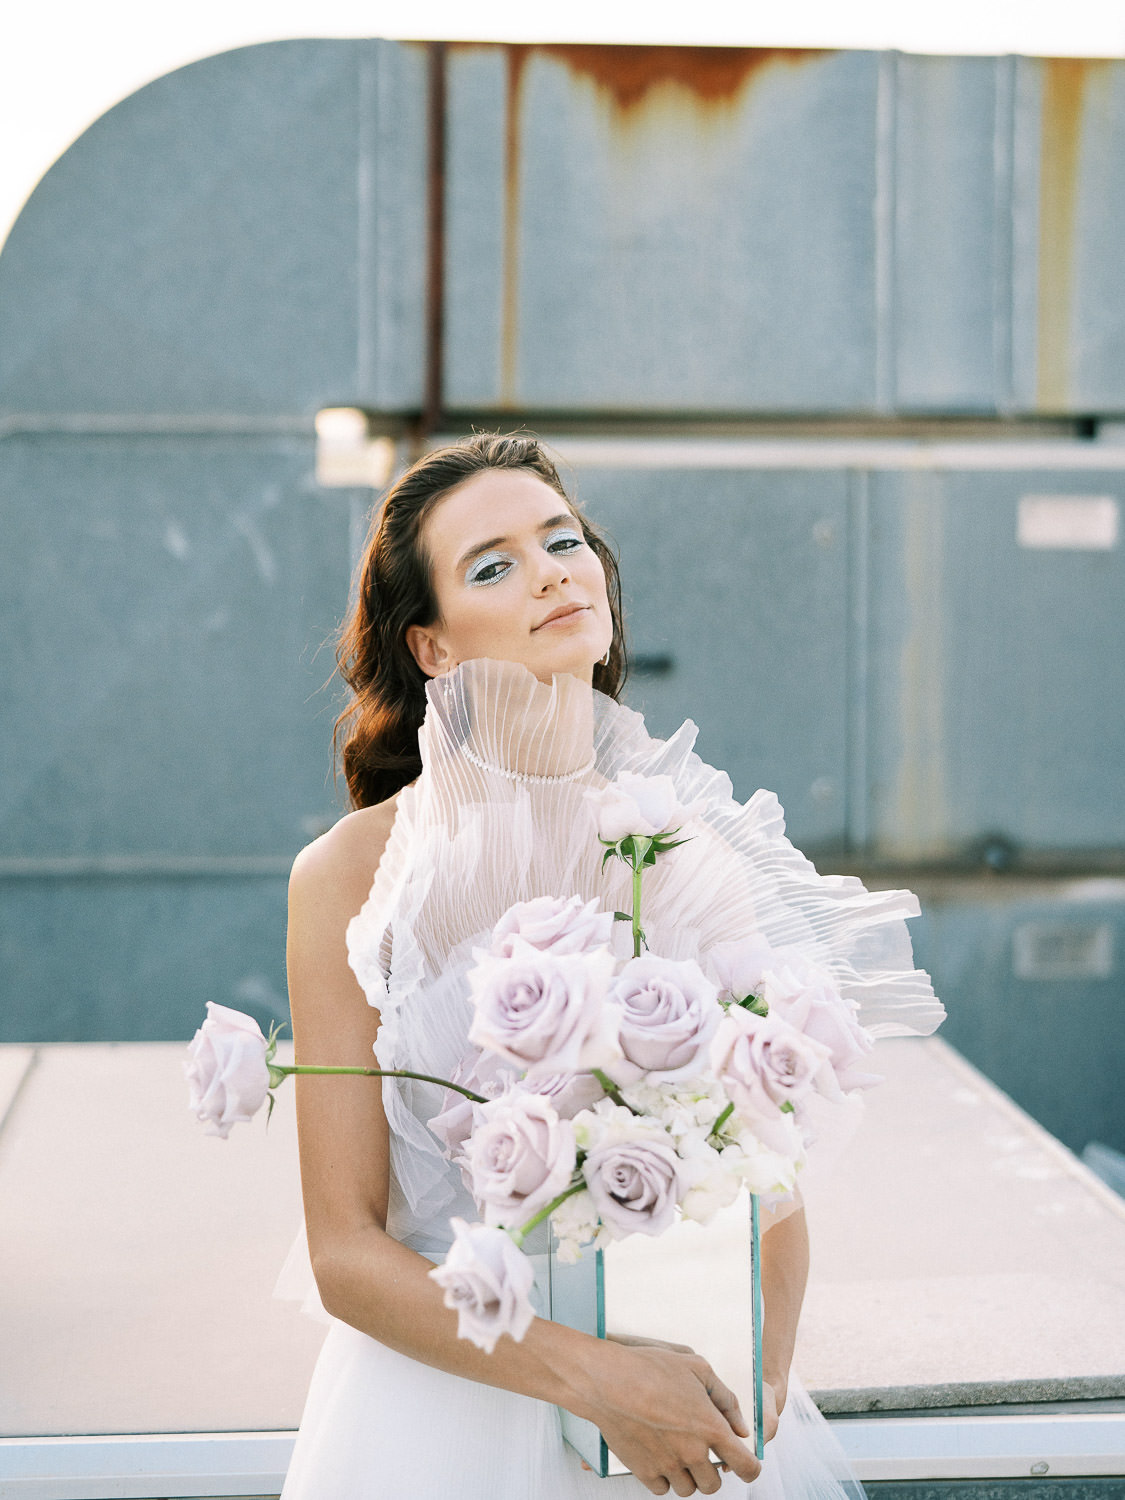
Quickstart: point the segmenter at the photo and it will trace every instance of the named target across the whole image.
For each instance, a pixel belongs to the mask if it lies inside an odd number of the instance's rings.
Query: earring
[[[604,666],[608,665],[609,661],[611,648],[608,647],[604,655],[600,660],[600,664]]]

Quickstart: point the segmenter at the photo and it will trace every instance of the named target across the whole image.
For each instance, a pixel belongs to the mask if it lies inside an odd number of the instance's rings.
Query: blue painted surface
[[[314,486],[312,444],[296,439],[41,437],[0,441],[0,528],[14,544],[0,550],[0,627],[7,645],[0,683],[0,808],[4,857],[292,855],[335,807],[329,746],[335,698],[320,690],[334,666],[330,639],[347,597],[348,496]]]
[[[361,401],[393,411],[421,403],[425,214],[425,59],[422,46],[373,41],[291,42],[223,53],[165,76],[122,102],[91,126],[48,173],[18,220],[0,257],[0,412],[182,417],[305,417],[325,405]]]
[[[872,849],[886,856],[922,860],[965,854],[986,835],[1000,834],[1021,850],[1041,853],[1125,847],[1125,799],[1121,795],[1125,741],[1125,555],[1121,547],[1100,551],[1027,548],[1016,541],[1020,497],[1041,494],[1113,497],[1125,517],[1125,471],[1014,473],[920,471],[872,475],[870,522],[870,812]]]
[[[1125,889],[1123,882],[1075,882],[1052,885],[998,879],[994,882],[921,882],[922,916],[911,923],[917,963],[930,971],[949,1012],[941,1034],[1076,1153],[1092,1140],[1125,1150],[1125,1097],[1120,1086],[1125,1069]],[[1091,957],[1109,958],[1100,976],[1092,974]],[[1050,965],[1053,954],[1061,954],[1063,962]]]
[[[0,874],[0,1039],[186,1036],[210,997],[271,1017],[283,1004],[284,867],[292,854],[342,807],[330,782],[329,636],[345,606],[357,497],[314,483],[312,415],[328,404],[366,405],[392,425],[421,406],[425,371],[427,58],[417,43],[314,41],[270,44],[213,57],[155,82],[100,119],[50,171],[0,255]],[[444,395],[461,428],[552,414],[734,417],[932,416],[1125,412],[1121,227],[1125,220],[1125,64],[833,53],[729,56],[454,44],[448,49]],[[1120,472],[872,471],[846,461],[822,469],[585,468],[578,493],[620,541],[633,647],[668,671],[636,675],[629,695],[659,733],[695,718],[703,757],[730,770],[738,797],[766,784],[781,795],[797,843],[836,851],[826,869],[871,855],[929,866],[999,833],[1028,855],[1108,859],[1125,849],[1122,552],[1030,552],[1015,545],[1015,508],[1024,493],[1122,494]],[[918,947],[950,1005],[949,1037],[1070,1143],[1124,1142],[1116,1088],[1122,928],[1114,906],[1112,969],[1102,977],[1029,981],[1013,969],[1014,932],[1071,910],[1061,895],[987,902],[973,884],[948,884],[921,921]]]
[[[688,717],[699,725],[698,754],[729,773],[740,801],[764,785],[779,794],[795,842],[841,846],[846,836],[848,579],[847,574],[848,480],[844,473],[670,470],[626,472],[590,469],[577,475],[576,492],[595,520],[604,525],[620,545],[628,638],[638,660],[664,658],[670,669],[655,675],[636,674],[628,686],[625,700],[644,713],[652,732],[668,736]]]

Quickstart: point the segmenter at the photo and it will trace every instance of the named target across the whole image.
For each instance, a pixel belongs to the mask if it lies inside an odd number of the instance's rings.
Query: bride
[[[354,699],[342,718],[344,767],[355,809],[298,856],[290,883],[288,980],[298,1061],[384,1066],[468,1079],[473,1063],[465,982],[473,948],[514,901],[579,893],[619,908],[628,900],[614,861],[603,872],[583,793],[626,770],[670,775],[706,809],[688,844],[658,866],[646,888],[646,931],[655,952],[689,958],[752,924],[804,931],[849,976],[877,1030],[932,1030],[941,1014],[923,975],[914,973],[902,918],[914,909],[906,892],[868,896],[855,881],[822,880],[784,838],[775,801],[761,792],[743,808],[731,799],[729,782],[692,754],[690,724],[666,743],[647,736],[641,718],[615,702],[626,672],[616,564],[605,542],[567,496],[553,465],[532,437],[481,435],[423,457],[392,488],[374,522],[339,660]],[[318,1292],[332,1323],[315,1371],[282,1500],[623,1500],[636,1494],[746,1494],[815,1500],[863,1493],[839,1462],[825,1423],[789,1372],[809,1258],[804,1210],[791,1204],[774,1215],[762,1239],[766,1460],[758,1464],[734,1393],[693,1350],[635,1339],[599,1339],[537,1317],[520,1343],[504,1336],[490,1355],[457,1335],[457,1319],[428,1273],[451,1244],[450,1215],[479,1219],[460,1174],[425,1123],[443,1109],[441,1090],[407,1080],[301,1076],[297,1082],[299,1147],[309,1249]],[[594,1421],[633,1476],[597,1479],[561,1440],[558,1407]]]

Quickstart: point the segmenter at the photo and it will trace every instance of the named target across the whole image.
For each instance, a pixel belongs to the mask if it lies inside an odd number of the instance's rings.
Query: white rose
[[[690,1077],[705,1067],[707,1049],[723,1015],[714,986],[694,961],[675,961],[649,955],[627,961],[611,987],[608,1000],[620,1010],[618,1040],[624,1057],[609,1070],[615,1081],[627,1085],[647,1075],[650,1082],[671,1081]]]
[[[566,899],[543,897],[512,905],[493,929],[490,950],[496,957],[511,957],[514,950],[514,941],[517,937],[537,949],[562,954],[587,953],[610,944],[614,922],[613,914],[600,911],[596,898],[584,903],[580,894]]]
[[[701,802],[683,806],[678,802],[674,780],[667,775],[647,776],[625,773],[604,788],[587,790],[585,795],[591,804],[600,838],[610,842],[617,842],[630,835],[651,838],[677,829],[700,808]]]
[[[604,1067],[621,1055],[616,1036],[616,1012],[603,1002],[615,961],[607,949],[575,955],[544,953],[515,937],[512,956],[503,960],[481,952],[469,978],[471,999],[476,1012],[469,1030],[469,1040],[526,1069],[529,1077],[564,1072],[581,1072]]]
[[[792,1116],[783,1116],[784,1125],[778,1133],[784,1149],[772,1150],[744,1126],[738,1141],[725,1146],[722,1153],[727,1170],[738,1177],[751,1192],[762,1198],[774,1201],[790,1195],[794,1187],[798,1171],[805,1161],[800,1131]]]
[[[208,1123],[208,1133],[227,1138],[234,1123],[249,1122],[265,1101],[271,1084],[266,1058],[267,1041],[253,1017],[213,1002],[207,1002],[207,1017],[189,1045],[190,1060],[183,1065],[190,1092],[189,1107],[199,1120]]]
[[[593,1240],[597,1231],[597,1211],[590,1193],[584,1190],[569,1197],[552,1213],[550,1221],[555,1238],[557,1258],[564,1264],[574,1264],[580,1257],[582,1248]]]
[[[502,1228],[483,1225],[469,1225],[457,1216],[450,1220],[456,1238],[442,1265],[435,1267],[427,1274],[444,1288],[444,1305],[458,1313],[458,1336],[467,1339],[490,1354],[504,1332],[520,1342],[535,1318],[529,1295],[535,1278],[531,1263]]]
[[[477,1108],[475,1124],[465,1152],[474,1195],[483,1206],[486,1223],[516,1228],[525,1224],[570,1184],[575,1167],[576,1147],[573,1126],[560,1118],[549,1102],[537,1095],[517,1091]]]
[[[717,1212],[734,1202],[742,1188],[742,1178],[724,1154],[712,1146],[703,1134],[697,1131],[676,1141],[681,1163],[681,1191],[680,1208],[684,1217],[703,1224],[709,1223]]]

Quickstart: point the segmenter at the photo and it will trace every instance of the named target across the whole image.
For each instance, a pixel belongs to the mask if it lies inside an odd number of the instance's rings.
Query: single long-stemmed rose
[[[274,1023],[267,1038],[254,1018],[215,1002],[207,1002],[207,1017],[189,1044],[189,1059],[183,1067],[189,1084],[189,1108],[211,1133],[226,1139],[234,1123],[248,1123],[268,1099],[267,1119],[272,1112],[275,1090],[289,1074],[318,1075],[355,1075],[377,1077],[403,1077],[441,1085],[480,1104],[485,1097],[463,1086],[437,1077],[408,1070],[389,1070],[351,1066],[284,1064],[276,1060],[277,1041],[282,1028]]]
[[[612,857],[620,857],[632,870],[632,913],[615,913],[620,919],[631,920],[634,957],[639,957],[645,940],[641,922],[641,894],[643,869],[655,864],[657,856],[687,841],[675,837],[685,821],[699,810],[700,802],[684,806],[679,803],[674,782],[670,776],[646,776],[638,774],[624,774],[603,788],[588,790],[585,794],[595,817],[599,841],[604,845],[603,866]]]

